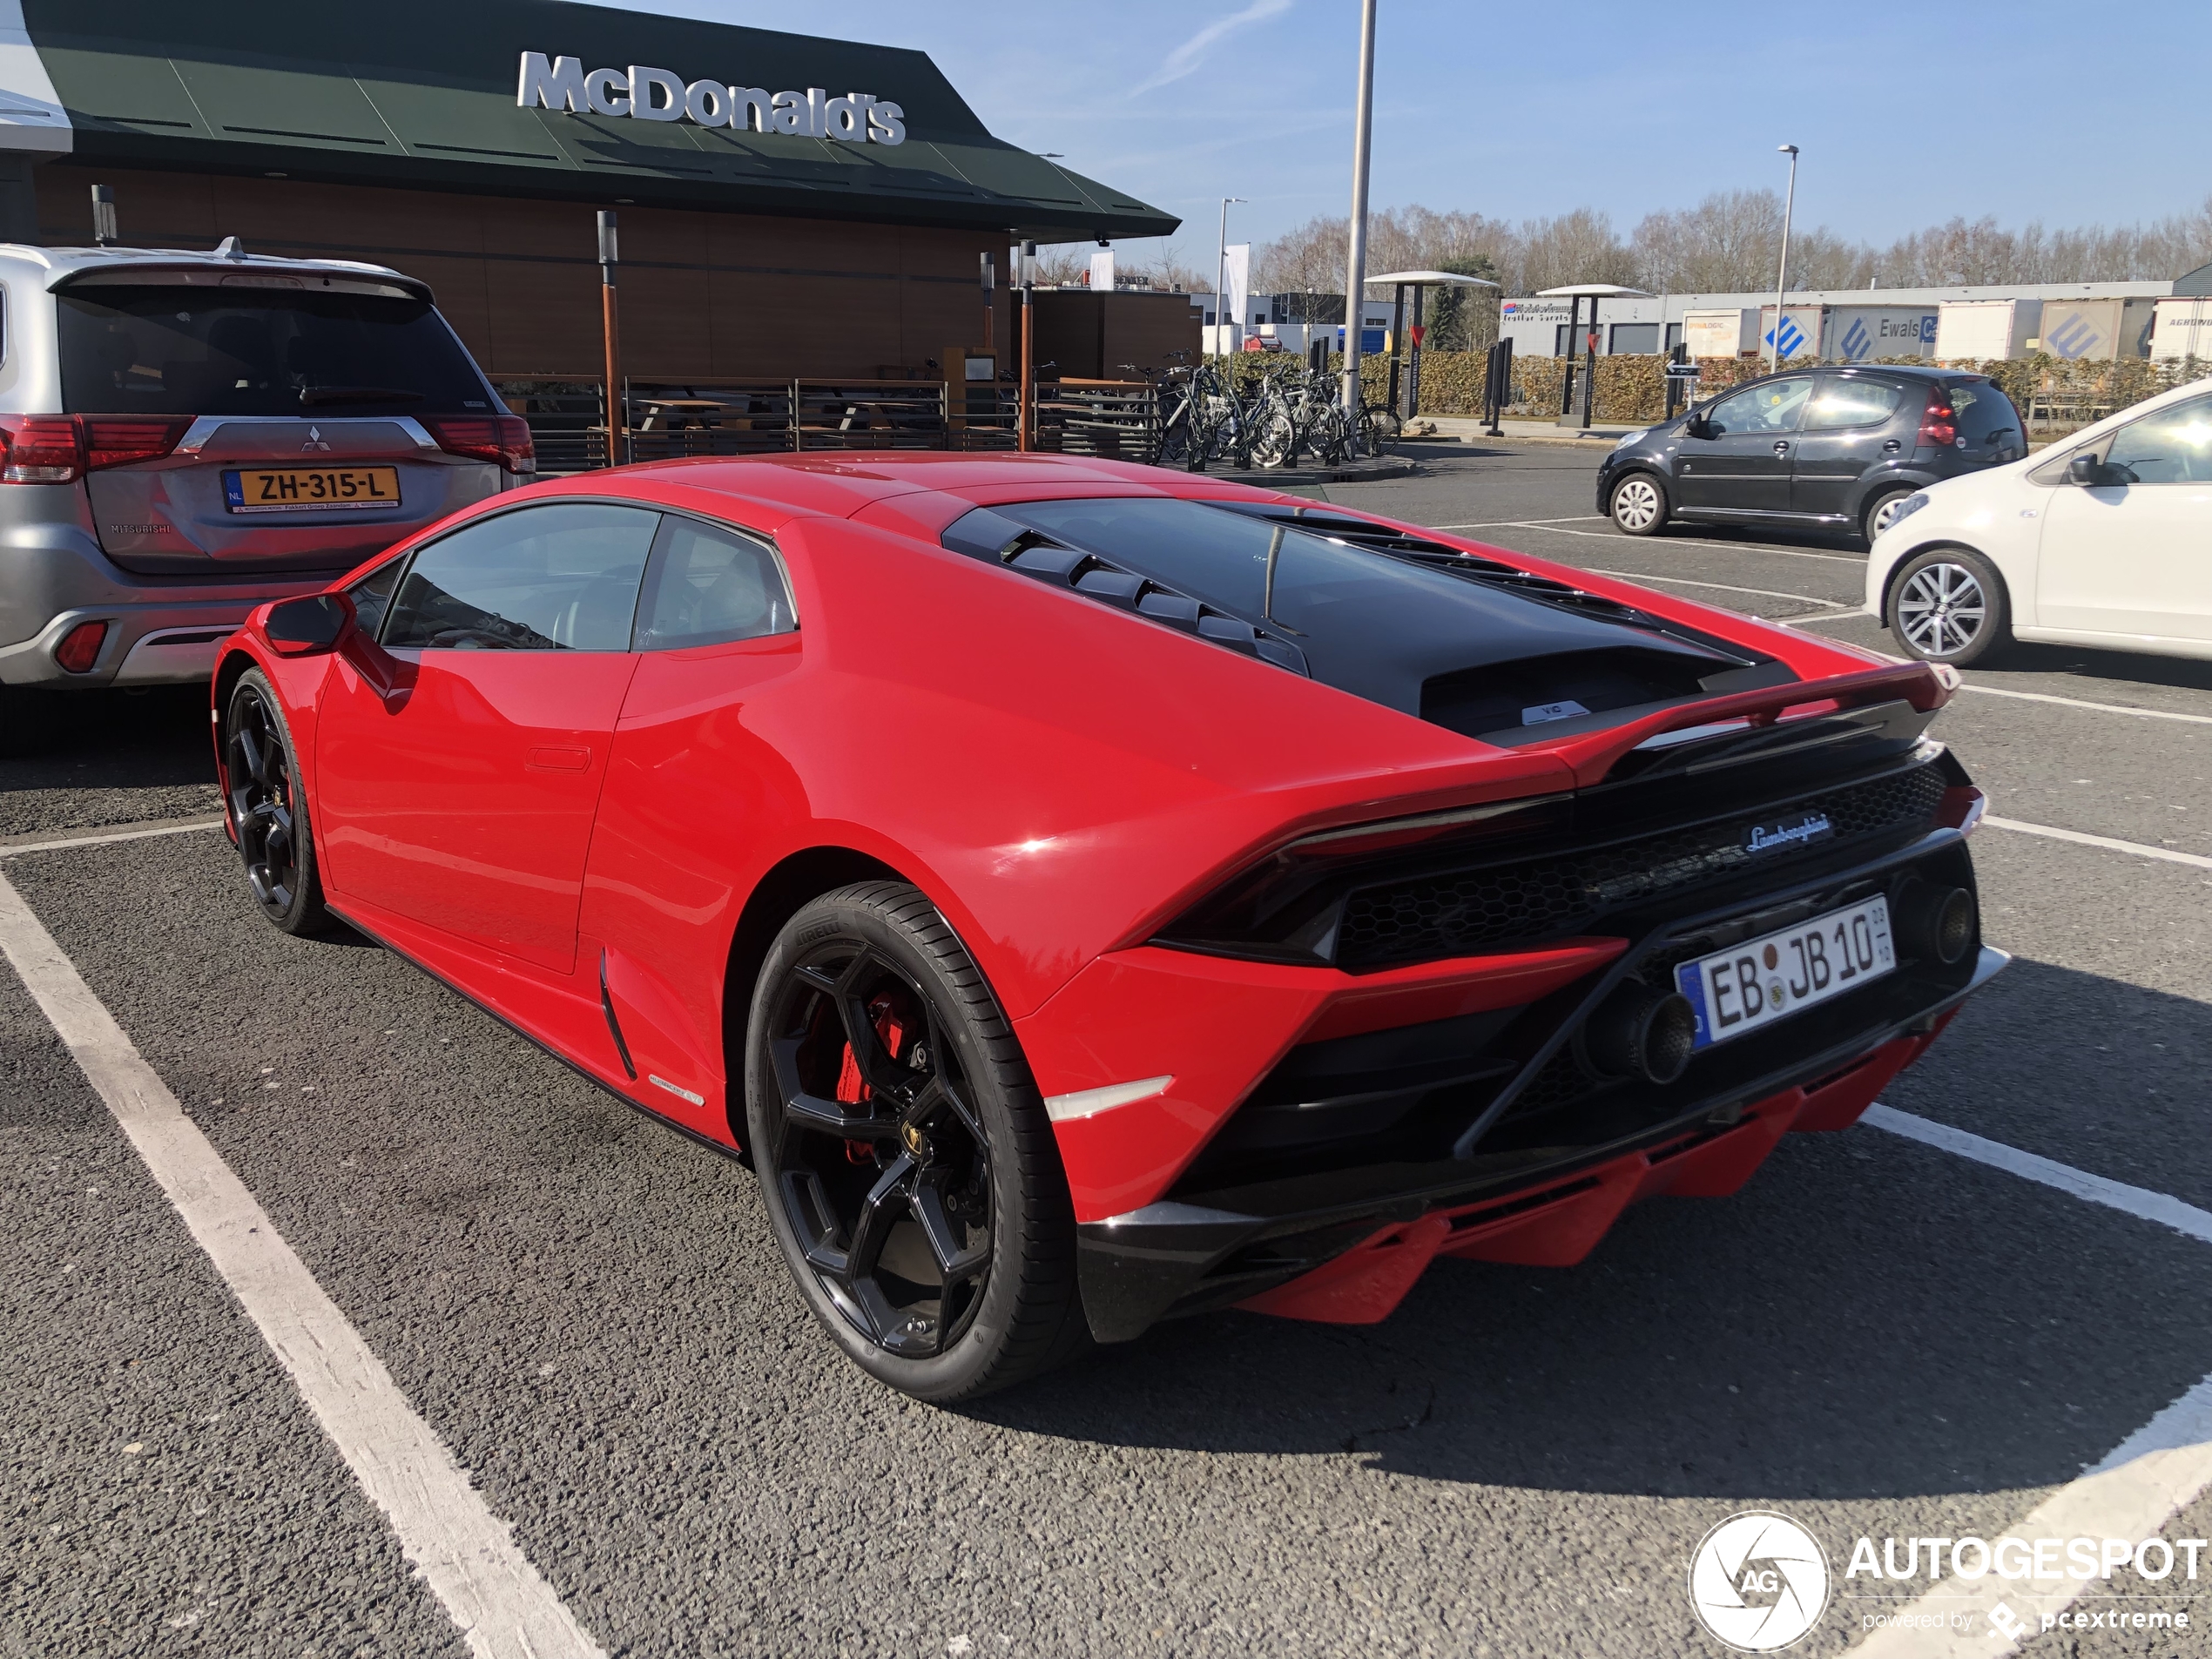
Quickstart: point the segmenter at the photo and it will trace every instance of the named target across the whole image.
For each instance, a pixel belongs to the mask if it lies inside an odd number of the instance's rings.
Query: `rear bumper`
[[[1079,1225],[1081,1281],[1095,1333],[1103,1341],[1130,1339],[1159,1318],[1239,1304],[1310,1318],[1381,1318],[1439,1251],[1514,1261],[1570,1263],[1587,1252],[1628,1202],[1649,1194],[1733,1191],[1789,1129],[1843,1128],[2007,959],[1979,941],[1950,967],[1902,948],[1895,971],[1696,1055],[1673,1082],[1603,1076],[1583,1053],[1582,1028],[1627,977],[1670,986],[1676,963],[1879,893],[1902,919],[1931,894],[1974,884],[1963,832],[1938,826],[1877,854],[1808,861],[1793,880],[1762,881],[1636,926],[1627,938],[1573,940],[1516,956],[1464,959],[1358,976],[1150,948],[1100,959],[1018,1028],[1051,1110],[1137,1077],[1157,1082],[1158,1093],[1055,1124]]]
[[[330,573],[267,574],[224,579],[145,578],[125,571],[107,559],[86,536],[84,544],[0,545],[0,685],[53,690],[96,689],[109,685],[205,683],[223,641],[256,606],[272,599],[318,590],[328,584]],[[56,661],[55,650],[70,632],[85,621],[108,624],[98,656],[87,672],[70,672]]]
[[[1983,946],[1965,983],[1913,1012],[1758,1079],[1748,1089],[1741,1081],[1692,1099],[1672,1118],[1603,1144],[1523,1158],[1512,1170],[1480,1167],[1493,1160],[1447,1160],[1406,1170],[1401,1190],[1332,1204],[1272,1206],[1259,1188],[1236,1211],[1171,1198],[1079,1227],[1079,1273],[1091,1329],[1101,1341],[1130,1340],[1160,1318],[1237,1305],[1267,1313],[1337,1323],[1372,1323],[1386,1317],[1438,1254],[1528,1265],[1571,1265],[1588,1254],[1629,1203],[1660,1194],[1719,1197],[1740,1189],[1787,1131],[1839,1130],[1854,1123],[1883,1088],[1930,1045],[1959,1006],[2007,964],[2006,953]]]

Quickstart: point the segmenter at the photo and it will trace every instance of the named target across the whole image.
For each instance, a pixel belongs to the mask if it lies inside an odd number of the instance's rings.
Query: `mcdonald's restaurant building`
[[[1158,208],[995,138],[925,53],[543,0],[388,0],[341,6],[240,0],[185,5],[138,0],[22,0],[20,31],[0,6],[0,239],[51,246],[93,241],[91,185],[112,189],[121,246],[209,247],[233,234],[253,253],[358,260],[392,266],[430,283],[443,312],[495,381],[599,381],[604,357],[596,209],[618,213],[621,367],[631,380],[936,377],[948,350],[980,350],[986,314],[979,261],[992,255],[999,285],[991,313],[1001,365],[1013,363],[1008,245],[1163,236],[1178,222]],[[1195,316],[1184,295],[1067,293],[1040,307],[1038,353],[1071,375],[1197,347]]]

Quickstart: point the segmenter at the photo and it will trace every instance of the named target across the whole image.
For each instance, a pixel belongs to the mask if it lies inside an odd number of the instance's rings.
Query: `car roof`
[[[206,248],[95,246],[47,246],[0,242],[0,274],[27,280],[51,288],[86,272],[142,266],[172,270],[181,266],[203,266],[224,270],[303,271],[388,280],[412,287],[423,287],[419,280],[380,265],[348,260],[219,253]]]
[[[1046,453],[872,452],[776,454],[734,457],[701,457],[641,463],[561,481],[583,489],[621,481],[622,487],[664,485],[780,507],[798,515],[849,517],[896,497],[935,497],[944,507],[924,511],[919,500],[905,503],[920,523],[905,528],[934,539],[942,523],[971,507],[1058,496],[1144,495],[1261,501],[1279,499],[1272,491],[1131,462]]]

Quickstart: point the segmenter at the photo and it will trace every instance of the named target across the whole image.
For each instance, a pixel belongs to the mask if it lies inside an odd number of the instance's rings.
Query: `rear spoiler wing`
[[[1717,728],[1710,733],[1682,739],[1682,747],[1734,746],[1746,738],[1767,739],[1758,745],[1769,754],[1791,746],[1779,729],[1799,720],[1863,712],[1851,725],[1861,726],[1882,705],[1906,705],[1917,716],[1929,716],[1948,701],[1956,678],[1947,681],[1931,664],[1919,662],[1883,666],[1814,679],[1757,688],[1676,705],[1612,728],[1566,739],[1553,752],[1575,771],[1577,787],[1588,787],[1608,779],[1621,763],[1640,749],[1655,745],[1653,740],[1703,728]]]
[[[158,258],[118,261],[64,272],[48,284],[50,293],[107,286],[168,285],[239,290],[311,291],[410,299],[435,303],[428,284],[399,273],[370,266],[347,266],[303,261],[295,263],[257,258],[248,261],[215,260],[212,256],[204,260]]]

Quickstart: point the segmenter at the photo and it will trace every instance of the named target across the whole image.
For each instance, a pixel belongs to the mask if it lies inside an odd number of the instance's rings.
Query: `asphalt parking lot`
[[[1841,1577],[1854,1538],[1999,1536],[2033,1512],[2094,1514],[2083,1471],[2211,1387],[2212,664],[2037,649],[1968,679],[1937,725],[1993,799],[1975,845],[1988,936],[2017,959],[1884,1098],[1899,1127],[1790,1137],[1737,1197],[1649,1203],[1571,1271],[1440,1262],[1386,1325],[1334,1328],[1234,1313],[1174,1324],[1020,1391],[950,1412],[890,1395],[835,1354],[784,1277],[749,1172],[634,1115],[406,963],[356,939],[288,940],[252,914],[213,814],[204,702],[191,694],[98,698],[0,771],[0,872],[461,1467],[581,1629],[608,1655],[1707,1655],[1726,1651],[1695,1626],[1683,1585],[1698,1538],[1733,1511],[1778,1508],[1824,1541],[1839,1599],[1796,1653],[1836,1654],[1929,1588]],[[470,1651],[22,981],[0,973],[0,1177],[13,1244],[0,1266],[0,1655],[455,1656]],[[1592,515],[1593,453],[1566,446],[1429,446],[1419,477],[1327,489],[1327,497],[1883,649],[1857,604],[1864,552],[1850,543],[1696,533],[1631,541]],[[2211,1652],[2212,1592],[2121,1572],[2080,1600],[2189,1611],[2189,1630],[2023,1634],[2021,1651],[2158,1658]],[[2212,1537],[2212,1496],[2130,1536]],[[1956,1652],[2012,1651],[1980,1629]]]

